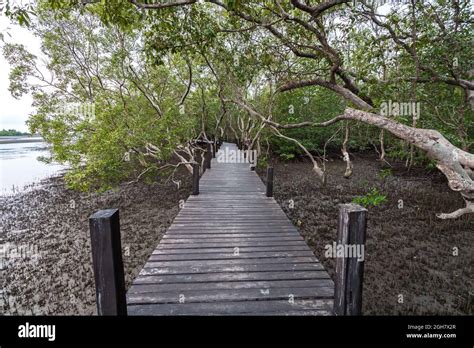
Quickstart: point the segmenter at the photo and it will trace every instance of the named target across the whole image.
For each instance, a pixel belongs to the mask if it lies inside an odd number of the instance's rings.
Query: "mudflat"
[[[119,208],[124,266],[127,288],[137,275],[179,210],[179,200],[187,198],[190,192],[190,182],[184,177],[179,189],[172,182],[157,184],[133,183],[102,193],[80,193],[66,188],[62,177],[50,178],[22,193],[7,197],[0,197],[0,244],[5,246],[2,251],[3,259],[0,280],[0,314],[39,315],[90,315],[96,313],[94,276],[93,276],[88,217],[97,210],[109,208]]]
[[[287,215],[291,219],[333,279],[336,259],[325,257],[326,247],[337,240],[338,203],[350,203],[355,196],[362,196],[374,188],[387,197],[386,201],[374,207],[368,207],[367,239],[365,249],[365,267],[363,289],[363,314],[382,315],[442,315],[472,315],[474,306],[473,280],[474,242],[474,216],[468,215],[452,220],[439,220],[435,213],[448,213],[464,206],[461,196],[448,188],[446,178],[436,170],[430,171],[423,167],[412,167],[409,172],[402,162],[390,161],[392,167],[382,166],[374,155],[355,154],[353,175],[348,179],[344,178],[345,163],[337,158],[326,163],[329,175],[326,186],[322,185],[311,170],[311,165],[306,161],[274,162],[274,195]],[[265,177],[265,170],[258,170],[261,177]]]

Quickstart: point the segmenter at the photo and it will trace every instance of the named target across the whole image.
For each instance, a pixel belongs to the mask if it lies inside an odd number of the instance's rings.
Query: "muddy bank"
[[[127,287],[136,276],[168,227],[178,212],[180,199],[186,199],[190,192],[190,182],[186,176],[181,176],[182,181],[179,190],[174,183],[158,183],[151,185],[140,183],[122,186],[115,190],[100,194],[84,194],[65,189],[62,178],[49,179],[28,192],[9,197],[0,197],[0,243],[4,256],[0,278],[1,288],[4,292],[0,294],[0,313],[6,314],[83,315],[96,314],[95,295],[88,225],[88,217],[97,210],[109,208],[120,208],[121,233],[126,282]]]
[[[363,294],[363,313],[383,315],[444,314],[458,315],[473,314],[473,298],[474,216],[466,216],[457,220],[443,221],[436,218],[435,213],[452,211],[463,206],[462,197],[449,189],[443,176],[437,172],[429,172],[423,168],[414,168],[408,173],[401,163],[392,163],[393,169],[381,173],[380,164],[371,156],[360,156],[354,160],[354,175],[349,179],[342,178],[346,165],[338,159],[327,163],[329,178],[324,188],[312,173],[310,164],[306,162],[283,163],[274,161],[275,173],[274,193],[277,200],[294,223],[334,279],[335,260],[324,256],[324,246],[336,241],[338,204],[351,202],[354,196],[364,195],[375,187],[388,198],[379,206],[369,208],[369,216],[365,260],[365,270]],[[290,198],[296,203],[293,209],[289,208]],[[399,200],[403,200],[403,207],[399,208]]]

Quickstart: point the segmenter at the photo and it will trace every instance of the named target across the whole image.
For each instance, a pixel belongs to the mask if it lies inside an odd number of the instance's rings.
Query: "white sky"
[[[8,90],[10,66],[3,56],[3,54],[0,54],[0,129],[15,129],[21,131],[29,131],[25,123],[30,113],[34,111],[32,105],[32,97],[29,95],[25,95],[19,100],[13,98]],[[17,43],[24,44],[31,53],[40,56],[40,41],[36,38],[26,29],[10,23],[9,19],[0,15],[0,32],[4,34],[5,41],[11,43]],[[4,44],[0,41],[0,48]],[[7,32],[12,36],[10,37]]]

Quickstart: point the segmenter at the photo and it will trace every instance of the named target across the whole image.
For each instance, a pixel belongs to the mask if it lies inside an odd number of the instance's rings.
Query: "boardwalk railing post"
[[[216,158],[217,147],[217,143],[215,139],[214,139],[212,143],[213,157],[214,158]]]
[[[95,278],[97,307],[98,315],[127,315],[127,310],[125,288],[124,274],[121,245],[119,218],[119,213],[118,209],[108,209],[106,210],[101,210],[93,214],[89,219],[93,264],[94,274]]]
[[[266,196],[269,197],[273,197],[273,167],[268,167],[267,170],[266,190]]]
[[[199,165],[198,163],[194,163],[192,164],[193,170],[193,195],[199,195]]]
[[[249,158],[250,165],[250,169],[251,171],[255,171],[256,169],[257,158],[255,152],[253,153],[250,152],[253,150],[248,150],[249,152],[248,158]]]
[[[335,288],[334,309],[335,315],[361,315],[362,303],[362,291],[364,264],[364,259],[366,232],[367,210],[359,205],[350,203],[352,204],[340,204],[338,223],[338,233],[337,248],[345,251],[344,257],[337,257],[336,262],[336,275]]]
[[[211,169],[211,164],[212,154],[211,145],[208,141],[207,145],[206,154],[206,165],[207,169]]]

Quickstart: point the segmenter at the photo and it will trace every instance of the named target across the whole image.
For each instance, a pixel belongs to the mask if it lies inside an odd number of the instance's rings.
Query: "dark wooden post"
[[[212,145],[213,154],[213,158],[216,158],[217,146],[216,140],[214,138]]]
[[[119,215],[118,209],[108,209],[106,210],[101,210],[93,214],[89,219],[93,264],[95,278],[97,310],[99,315],[127,315],[124,273],[121,246]]]
[[[272,197],[273,195],[273,167],[268,167],[267,170],[266,190],[266,196],[268,197]]]
[[[208,141],[207,145],[206,154],[206,165],[207,169],[210,169],[211,167],[212,152],[211,147],[211,145]]]
[[[192,164],[193,170],[193,190],[192,194],[194,195],[198,195],[199,193],[199,165],[198,163],[194,163]]]
[[[351,256],[345,255],[336,259],[336,275],[335,288],[334,311],[336,315],[361,315],[362,301],[362,291],[364,264],[364,256],[360,259],[353,253]],[[342,246],[341,248],[354,251],[358,249],[365,254],[367,210],[359,205],[351,203],[351,204],[340,204],[338,223],[338,237],[337,244]],[[346,245],[352,246],[347,248]]]
[[[253,150],[248,150],[249,152],[249,156],[248,154],[249,160],[249,162],[251,158],[252,162],[250,164],[250,169],[251,171],[255,171],[256,167],[256,163],[257,159],[256,155],[256,151],[254,152],[252,153],[254,154],[253,156],[251,151]]]

